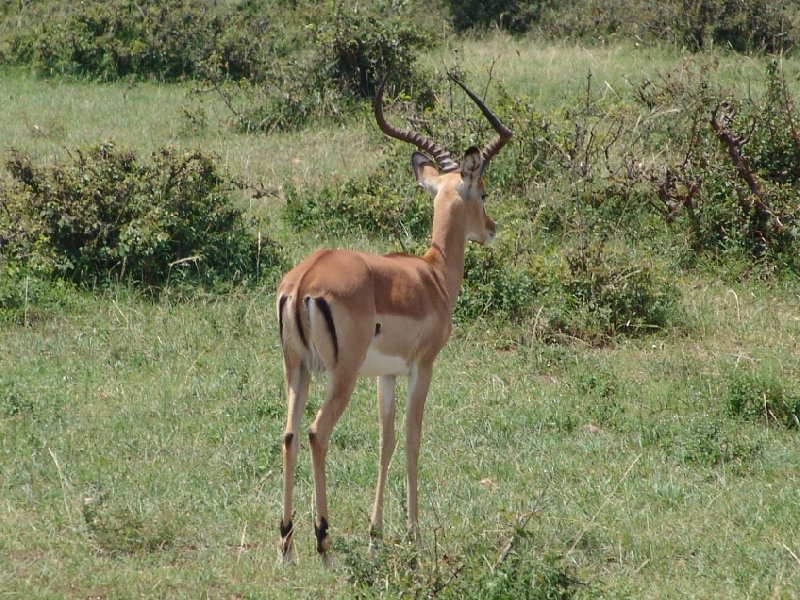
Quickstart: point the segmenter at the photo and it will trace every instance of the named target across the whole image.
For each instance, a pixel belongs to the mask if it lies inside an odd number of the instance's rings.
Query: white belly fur
[[[368,350],[366,357],[359,370],[359,374],[367,376],[396,375],[408,375],[410,367],[402,357],[382,354],[372,346]]]

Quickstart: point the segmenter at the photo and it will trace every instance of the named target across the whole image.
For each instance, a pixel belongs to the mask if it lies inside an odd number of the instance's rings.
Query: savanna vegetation
[[[0,497],[0,588],[10,597],[465,597],[488,598],[655,597],[797,597],[800,576],[800,302],[800,63],[797,58],[798,2],[704,0],[648,2],[313,2],[283,0],[62,2],[17,0],[0,4]],[[426,412],[420,466],[423,549],[405,542],[402,460],[390,469],[384,544],[373,558],[366,554],[366,528],[377,468],[377,427],[372,383],[363,381],[335,432],[327,464],[336,568],[325,572],[315,558],[307,451],[303,450],[296,485],[298,565],[280,568],[277,548],[284,399],[273,290],[283,271],[319,245],[420,253],[428,241],[432,208],[428,196],[414,187],[406,146],[384,139],[373,124],[369,99],[386,71],[391,71],[389,119],[425,130],[457,154],[491,135],[479,114],[445,76],[454,71],[483,96],[516,136],[486,171],[487,210],[500,224],[494,246],[469,249],[453,339],[438,361]],[[318,385],[306,414],[312,416],[322,395]]]

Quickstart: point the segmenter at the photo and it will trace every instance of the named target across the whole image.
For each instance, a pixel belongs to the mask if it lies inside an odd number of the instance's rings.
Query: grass
[[[336,431],[330,456],[331,514],[342,569],[323,573],[316,561],[310,515],[311,481],[306,449],[299,470],[297,497],[299,566],[284,571],[277,567],[276,526],[280,502],[280,441],[284,417],[275,323],[268,290],[184,303],[147,303],[121,290],[81,299],[70,314],[5,331],[0,374],[4,516],[0,520],[0,544],[7,559],[0,573],[0,587],[15,596],[183,597],[204,594],[227,597],[315,593],[323,585],[333,597],[351,595],[356,561],[365,561],[366,526],[375,477],[377,433],[372,383],[362,382]],[[799,357],[790,350],[799,323],[780,324],[774,317],[798,302],[792,293],[728,304],[729,289],[700,283],[686,310],[707,325],[706,332],[624,342],[604,350],[526,345],[499,351],[483,327],[463,328],[441,358],[427,412],[421,466],[423,524],[427,545],[411,583],[422,587],[438,568],[444,581],[462,563],[493,562],[513,535],[517,517],[531,513],[523,538],[529,557],[553,554],[583,595],[664,596],[667,590],[700,597],[787,595],[798,583],[798,540],[791,526],[800,513],[797,431],[728,416],[723,405],[727,374],[741,361],[740,348],[750,348],[746,360],[768,364],[796,387]],[[396,458],[388,491],[387,541],[403,550],[403,459]],[[385,558],[371,566],[397,592],[396,568]]]
[[[231,172],[272,189],[287,181],[311,181],[330,176],[349,177],[365,167],[365,159],[375,151],[378,134],[372,123],[356,122],[343,126],[318,127],[315,131],[277,135],[249,135],[236,132],[230,122],[232,116],[214,90],[198,91],[196,84],[110,83],[41,81],[20,70],[2,72],[5,102],[0,103],[0,135],[6,150],[11,147],[27,151],[43,160],[63,157],[66,148],[82,147],[106,139],[146,154],[167,145],[182,147],[199,147],[217,154]]]
[[[420,473],[424,547],[417,556],[404,542],[402,447],[396,453],[387,493],[385,547],[374,560],[366,558],[366,534],[377,467],[377,424],[373,382],[362,381],[335,433],[329,459],[329,500],[337,569],[322,571],[314,551],[308,449],[303,447],[296,487],[298,565],[284,570],[278,566],[277,534],[281,496],[280,441],[286,416],[271,286],[182,301],[146,298],[121,287],[86,294],[65,290],[61,309],[32,306],[24,324],[0,323],[0,588],[3,596],[32,598],[335,597],[463,596],[520,597],[520,589],[546,597],[795,597],[800,585],[800,488],[798,431],[768,419],[730,413],[731,383],[751,373],[768,373],[790,393],[800,393],[800,290],[796,283],[721,282],[708,273],[681,276],[683,322],[671,331],[596,348],[575,341],[549,346],[526,332],[481,320],[459,326],[437,363],[425,420]],[[45,160],[75,146],[108,137],[143,152],[168,144],[214,148],[235,174],[277,186],[288,179],[347,176],[369,164],[378,138],[366,122],[347,129],[321,127],[289,136],[242,136],[225,127],[224,112],[211,95],[203,97],[207,128],[187,131],[180,106],[197,100],[186,86],[53,84],[6,71],[0,108],[0,138]],[[614,89],[627,73],[654,73],[684,60],[672,52],[623,46],[596,50],[544,46],[496,35],[463,44],[464,68],[477,74],[501,53],[495,74],[513,89],[526,90],[541,80],[542,101],[554,104],[584,88],[586,67]],[[315,236],[297,237],[275,218],[272,227],[297,258],[319,243]],[[764,73],[752,60],[721,57],[732,73]],[[275,217],[275,204],[253,201],[252,211]],[[309,423],[322,394],[316,385],[304,422]],[[370,246],[367,240],[331,240],[332,244]]]
[[[636,87],[648,79],[655,80],[668,73],[676,73],[683,77],[696,79],[700,70],[713,72],[715,81],[725,89],[734,89],[758,97],[763,93],[767,59],[722,52],[701,56],[690,56],[670,46],[641,45],[623,41],[605,46],[589,47],[573,43],[553,44],[519,40],[500,31],[494,31],[478,39],[457,39],[444,44],[423,59],[423,64],[440,71],[446,66],[459,65],[476,82],[486,82],[490,71],[493,79],[502,83],[510,92],[528,95],[544,112],[566,104],[572,106],[586,97],[587,77],[591,72],[591,89],[595,99],[599,96],[630,100]],[[793,59],[782,60],[782,66],[792,90],[797,91],[800,63]],[[484,90],[475,82],[476,91]]]

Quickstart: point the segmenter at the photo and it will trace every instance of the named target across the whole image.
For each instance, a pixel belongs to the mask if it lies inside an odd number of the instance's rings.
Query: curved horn
[[[494,139],[485,145],[481,152],[484,162],[487,163],[494,157],[505,144],[512,139],[513,133],[499,121],[499,120],[486,106],[483,101],[472,92],[460,81],[452,74],[448,73],[449,78],[463,89],[466,94],[477,104],[483,114],[498,134]]]
[[[397,129],[391,126],[387,123],[383,114],[382,103],[384,86],[389,76],[388,72],[381,82],[376,93],[373,104],[374,112],[378,127],[388,136],[412,144],[431,155],[435,160],[443,172],[448,172],[458,170],[460,165],[451,159],[449,153],[437,143],[435,141],[416,132]]]

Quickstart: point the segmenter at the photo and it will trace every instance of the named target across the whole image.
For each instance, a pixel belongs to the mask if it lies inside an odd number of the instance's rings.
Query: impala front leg
[[[411,368],[408,386],[407,426],[406,437],[407,483],[407,520],[409,537],[419,545],[418,506],[417,493],[417,468],[420,448],[422,423],[425,403],[432,376],[432,364],[417,364]]]
[[[394,427],[396,410],[395,397],[395,389],[396,377],[392,375],[378,377],[378,409],[380,428],[380,446],[378,479],[370,529],[370,545],[372,549],[375,538],[380,538],[382,531],[382,517],[388,468],[395,446],[395,434]]]

